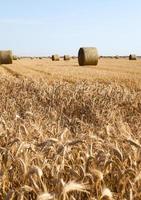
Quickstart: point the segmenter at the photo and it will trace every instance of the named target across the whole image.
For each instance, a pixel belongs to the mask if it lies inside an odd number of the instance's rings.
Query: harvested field
[[[132,83],[138,87],[140,88],[141,82],[141,58],[136,61],[134,61],[130,62],[129,60],[125,59],[117,59],[119,60],[111,59],[101,59],[99,60],[99,64],[96,66],[86,66],[82,67],[78,66],[78,61],[77,59],[73,59],[65,63],[63,59],[57,62],[52,62],[51,59],[44,58],[41,60],[37,59],[33,60],[29,59],[23,59],[15,61],[12,65],[7,65],[9,66],[3,65],[1,66],[0,71],[6,66],[8,68],[16,72],[29,78],[35,79],[38,80],[43,79],[47,79],[47,82],[58,81],[74,82],[78,81],[77,82],[85,80],[90,82],[101,81],[107,82],[112,81],[116,81],[119,83],[123,82],[124,83],[128,85]]]
[[[32,60],[25,58],[26,59],[14,60],[12,65],[0,65],[0,170],[0,199],[21,199],[25,200],[29,199],[78,200],[86,199],[87,200],[112,199],[116,200],[131,199],[140,200],[141,196],[140,188],[141,184],[141,176],[140,172],[141,162],[141,59],[132,62],[127,59],[100,59],[98,66],[89,66],[79,67],[77,59],[72,59],[67,62],[61,60],[57,62],[53,62],[49,59],[45,58]]]

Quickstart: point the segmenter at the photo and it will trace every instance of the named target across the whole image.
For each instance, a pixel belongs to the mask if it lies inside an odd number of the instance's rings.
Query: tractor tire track
[[[51,75],[51,73],[44,71],[36,69],[34,69],[30,67],[27,68],[33,71],[37,72],[44,75],[49,75],[47,76]]]
[[[47,75],[47,77],[51,75],[51,73],[41,70],[40,70],[30,67],[27,65],[21,63],[20,66],[21,67],[23,67],[21,68],[26,70],[24,71],[28,71],[29,70],[30,71],[28,75],[29,75],[30,79],[32,77],[33,79],[32,74],[32,72],[35,72],[37,77],[40,73],[43,77],[46,77]],[[29,77],[27,76],[25,75],[25,77]]]
[[[5,71],[10,75],[11,75],[16,78],[21,79],[25,78],[24,77],[24,76],[20,74],[15,71],[4,65],[2,66]]]

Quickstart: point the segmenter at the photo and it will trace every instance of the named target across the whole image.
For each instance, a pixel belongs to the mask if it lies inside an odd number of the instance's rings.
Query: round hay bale
[[[129,60],[137,60],[137,58],[135,54],[130,54],[129,56]]]
[[[68,55],[64,55],[64,59],[65,61],[70,60],[70,56]]]
[[[52,55],[52,61],[59,61],[60,59],[59,55],[55,54],[56,55]]]
[[[117,55],[116,54],[115,59],[119,59],[119,56]]]
[[[76,59],[77,57],[76,56],[72,56],[72,59]]]
[[[18,60],[18,57],[15,55],[13,55],[13,60]]]
[[[94,47],[92,48],[80,48],[78,54],[78,61],[80,66],[89,65],[96,65],[98,64],[98,60],[99,58],[97,49]]]
[[[10,50],[6,50],[8,51],[0,51],[0,64],[12,64],[13,56],[12,55],[12,51]]]

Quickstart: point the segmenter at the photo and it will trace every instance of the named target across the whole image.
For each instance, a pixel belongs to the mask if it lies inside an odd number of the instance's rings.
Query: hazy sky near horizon
[[[54,53],[57,53],[61,55],[68,54],[76,54],[80,46],[97,46],[100,55],[126,55],[133,53],[141,56],[141,0],[21,0],[23,1],[15,0],[5,0],[1,1],[0,22],[0,49],[12,49],[15,54],[20,55],[50,55]]]

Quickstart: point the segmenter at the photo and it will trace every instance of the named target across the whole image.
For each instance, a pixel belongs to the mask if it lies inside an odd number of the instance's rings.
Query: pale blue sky
[[[69,54],[76,54],[80,46],[95,46],[98,48],[100,55],[120,55],[132,53],[139,55],[141,55],[141,0],[0,0],[0,35],[1,33],[0,42],[0,49],[12,49],[16,55],[50,55],[54,53],[59,53],[60,55]]]

